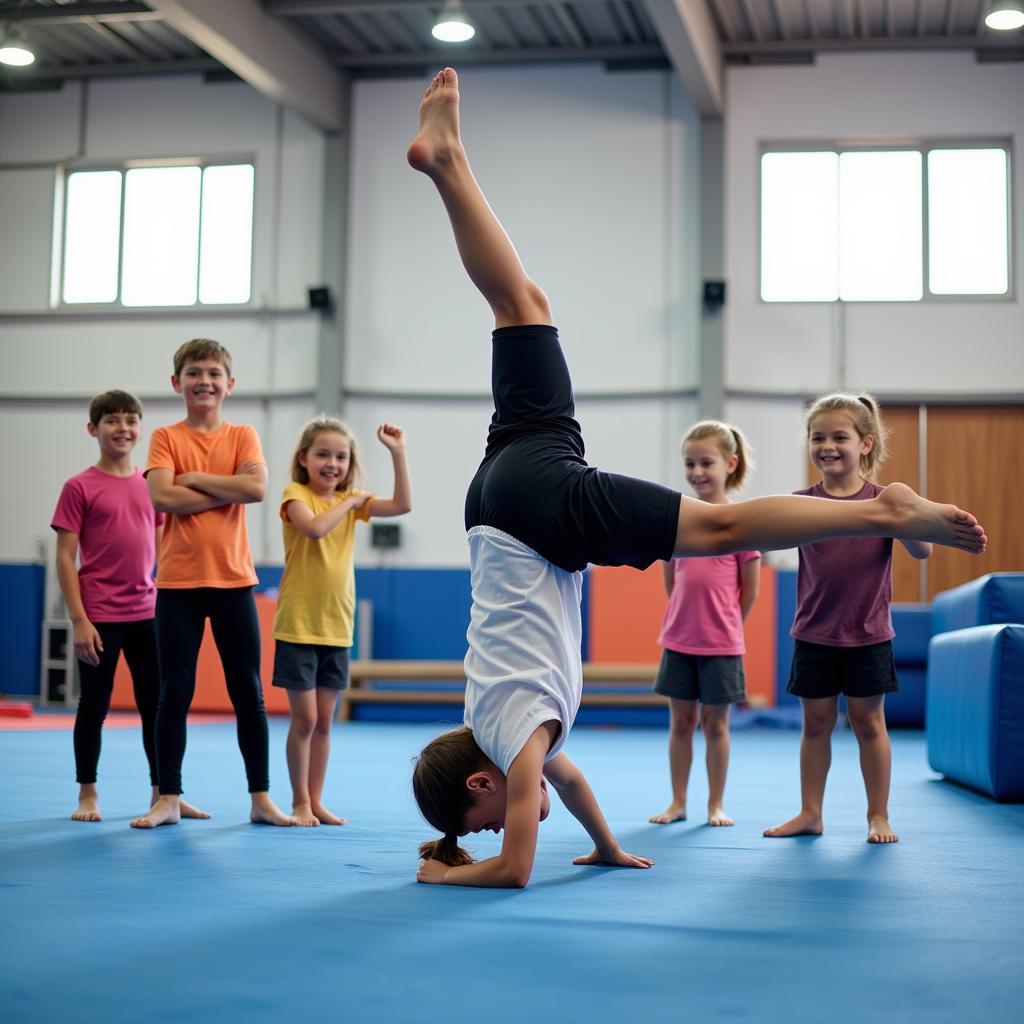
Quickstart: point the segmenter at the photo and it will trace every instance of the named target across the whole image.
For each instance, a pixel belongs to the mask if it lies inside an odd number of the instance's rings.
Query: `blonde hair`
[[[173,359],[174,374],[179,379],[186,364],[208,359],[215,359],[223,365],[228,377],[231,377],[232,365],[232,358],[227,348],[220,343],[211,339],[203,338],[195,338],[181,345],[175,353]]]
[[[424,842],[419,847],[419,857],[425,860],[436,859],[450,867],[473,863],[474,859],[457,841],[463,827],[466,814],[473,804],[472,795],[465,781],[474,772],[493,766],[477,745],[470,729],[464,726],[443,733],[430,742],[415,760],[412,782],[415,799],[423,816],[429,824],[443,834],[443,838]]]
[[[737,459],[737,464],[727,477],[724,487],[726,491],[740,488],[753,466],[752,449],[739,428],[723,422],[714,420],[706,420],[693,425],[686,434],[681,443],[682,450],[689,441],[714,440],[727,462],[735,455]]]
[[[809,440],[813,420],[823,412],[838,411],[848,413],[861,440],[869,436],[874,440],[869,452],[860,454],[859,471],[866,480],[873,481],[881,464],[888,456],[888,437],[890,432],[885,426],[877,400],[867,392],[858,394],[838,392],[820,397],[810,405],[805,416],[805,433]]]
[[[293,456],[291,470],[292,480],[305,485],[309,484],[309,472],[300,460],[300,456],[307,454],[319,434],[331,432],[337,433],[346,438],[349,444],[350,457],[348,473],[336,485],[335,490],[341,492],[347,491],[361,479],[362,472],[355,439],[347,426],[341,420],[322,414],[305,423]]]

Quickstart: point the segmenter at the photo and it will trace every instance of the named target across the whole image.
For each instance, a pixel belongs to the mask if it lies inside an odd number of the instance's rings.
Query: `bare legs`
[[[458,79],[454,69],[446,68],[436,75],[427,89],[420,107],[420,130],[409,147],[407,157],[411,166],[427,175],[434,183],[448,214],[461,260],[468,274],[493,311],[496,327],[551,323],[551,312],[545,295],[527,276],[514,247],[485,198],[473,175],[460,137]]]
[[[321,824],[344,825],[347,820],[337,817],[322,805],[322,794],[330,748],[331,729],[338,696],[337,690],[322,687],[307,691],[288,690],[291,718],[286,747],[286,754],[293,793],[293,816],[299,825],[316,826]]]
[[[822,811],[826,781],[831,762],[831,737],[837,721],[838,697],[819,699],[801,698],[804,720],[800,754],[801,810],[796,816],[780,825],[764,830],[764,836],[772,838],[782,838],[800,835],[820,835],[823,831]],[[867,793],[868,843],[890,843],[898,840],[898,836],[889,825],[887,805],[891,778],[891,748],[884,719],[884,695],[865,698],[847,698],[847,713],[859,746],[861,768]]]
[[[922,498],[904,484],[890,484],[877,498],[866,501],[844,502],[794,495],[764,497],[720,506],[685,497],[681,498],[675,556],[718,554],[741,550],[763,550],[784,549],[833,537],[850,536],[890,536],[897,539],[926,541],[950,546],[976,554],[983,552],[988,539],[975,517],[951,505],[941,505]]]
[[[692,759],[693,741],[698,715],[696,701],[670,698],[669,761],[673,800],[665,810],[649,819],[651,823],[665,824],[686,819],[687,788]],[[706,742],[706,763],[709,781],[708,824],[714,826],[730,826],[735,822],[724,813],[723,801],[730,749],[728,725],[729,705],[705,705],[700,710],[701,727]]]

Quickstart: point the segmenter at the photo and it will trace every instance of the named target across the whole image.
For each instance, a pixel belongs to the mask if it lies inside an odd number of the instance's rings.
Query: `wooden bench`
[[[406,704],[459,705],[464,702],[464,690],[460,688],[433,689],[425,688],[376,688],[369,684],[384,681],[451,682],[465,679],[462,660],[356,660],[350,664],[351,687],[343,692],[338,716],[344,721],[351,718],[353,704]],[[581,702],[587,706],[620,706],[635,707],[664,706],[666,698],[650,691],[658,668],[656,664],[636,663],[600,663],[584,662],[583,667],[584,688]]]

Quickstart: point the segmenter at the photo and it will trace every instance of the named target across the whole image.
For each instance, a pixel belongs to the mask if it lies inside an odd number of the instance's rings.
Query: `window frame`
[[[54,217],[54,234],[51,294],[51,308],[63,312],[95,313],[100,312],[129,314],[162,311],[168,312],[244,310],[254,308],[256,229],[257,161],[253,155],[230,155],[206,158],[179,157],[130,159],[117,161],[63,163],[57,167],[56,200],[59,204],[59,215]],[[125,232],[125,175],[131,169],[197,167],[201,170],[198,203],[197,245],[196,249],[197,269],[196,300],[191,304],[127,305],[122,300],[123,268]],[[117,277],[117,294],[111,302],[68,302],[64,300],[68,207],[69,178],[78,172],[118,172],[121,177]],[[253,172],[253,195],[250,243],[249,297],[244,303],[202,303],[199,298],[202,266],[203,193],[205,186],[205,172],[208,167],[249,165]]]
[[[992,137],[840,140],[802,140],[795,142],[762,142],[758,149],[756,183],[756,239],[757,251],[755,288],[758,303],[767,306],[884,305],[1013,302],[1017,301],[1014,239],[1013,142],[1009,137]],[[763,241],[762,233],[763,215],[762,161],[765,155],[775,153],[804,153],[823,152],[834,153],[897,152],[915,151],[921,154],[922,171],[921,186],[921,214],[922,218],[921,247],[923,295],[918,299],[820,299],[765,300],[762,295]],[[930,290],[929,235],[928,153],[937,150],[962,150],[966,149],[1002,149],[1006,155],[1007,228],[1006,236],[1007,291],[999,294],[985,293],[934,293]]]

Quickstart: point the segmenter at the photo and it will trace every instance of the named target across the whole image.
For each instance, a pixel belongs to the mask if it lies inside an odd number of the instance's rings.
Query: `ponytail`
[[[469,852],[460,846],[456,835],[446,835],[440,839],[425,841],[419,845],[419,857],[423,860],[436,860],[450,867],[456,867],[474,863],[474,859]]]

